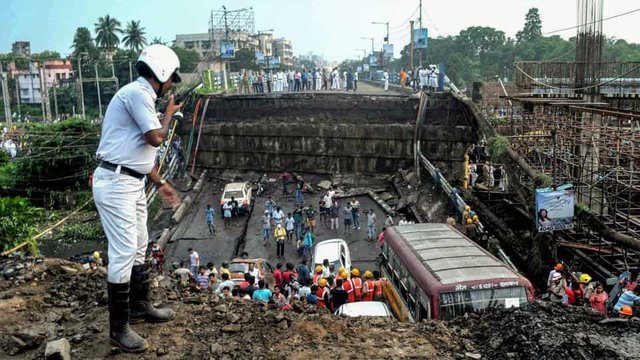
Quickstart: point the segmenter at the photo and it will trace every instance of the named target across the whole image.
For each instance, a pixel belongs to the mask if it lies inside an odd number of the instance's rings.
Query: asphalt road
[[[217,206],[224,184],[208,183],[192,205],[190,212],[184,217],[175,235],[176,240],[168,244],[165,250],[168,265],[175,261],[188,259],[188,247],[193,247],[200,255],[202,265],[212,261],[218,268],[222,262],[233,258],[236,238],[241,235],[244,224],[248,222],[244,250],[252,257],[266,258],[273,266],[278,262],[292,262],[296,264],[300,261],[294,244],[285,243],[285,260],[276,259],[276,244],[273,238],[265,245],[262,236],[261,216],[265,209],[265,202],[270,194],[277,205],[282,206],[285,214],[294,210],[294,195],[282,195],[281,183],[277,182],[269,187],[261,197],[256,197],[252,216],[240,216],[239,224],[225,230],[218,211],[216,215],[216,235],[210,235],[206,222],[205,210],[208,203]],[[351,255],[352,265],[359,268],[363,271],[377,269],[377,264],[375,260],[379,253],[376,242],[367,242],[366,217],[361,215],[361,230],[352,229],[345,234],[341,217],[338,231],[332,230],[326,225],[318,223],[316,230],[316,244],[323,240],[338,238],[344,239],[348,243]],[[369,196],[360,196],[361,209],[373,208],[378,216],[378,231],[382,228],[384,221],[383,211]],[[322,193],[318,192],[314,194],[305,194],[305,205],[312,204],[317,211]],[[338,199],[339,205],[344,206],[346,199]],[[318,182],[312,182],[313,186]]]

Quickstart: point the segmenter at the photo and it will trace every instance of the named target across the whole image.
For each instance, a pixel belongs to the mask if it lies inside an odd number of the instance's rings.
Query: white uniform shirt
[[[151,85],[144,78],[140,77],[135,81],[126,85],[117,92],[109,104],[103,122],[100,142],[97,151],[97,158],[118,165],[124,166],[143,174],[150,173],[155,164],[155,159],[158,148],[151,145],[146,141],[144,134],[149,131],[162,128],[155,109],[156,94]]]

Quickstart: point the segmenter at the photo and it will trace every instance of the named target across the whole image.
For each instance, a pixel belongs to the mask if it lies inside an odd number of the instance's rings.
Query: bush
[[[92,223],[74,223],[65,225],[60,228],[55,230],[54,239],[72,240],[95,240],[103,236],[103,232],[99,222]]]
[[[17,164],[15,162],[11,162],[0,166],[0,189],[6,190],[14,188],[16,184],[16,180],[18,176]]]
[[[0,245],[3,251],[5,251],[19,244],[30,240],[37,232],[36,223],[43,217],[44,213],[41,209],[33,207],[26,198],[15,197],[5,197],[0,199]]]
[[[500,135],[495,137],[490,138],[487,143],[487,146],[491,160],[493,163],[502,162],[507,149],[510,145],[509,140],[505,137]]]

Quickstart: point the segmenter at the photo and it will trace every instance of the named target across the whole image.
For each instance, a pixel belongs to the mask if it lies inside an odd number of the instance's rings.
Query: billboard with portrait
[[[235,41],[231,40],[224,40],[220,42],[220,50],[221,58],[226,59],[236,58],[235,57]]]
[[[394,49],[393,44],[383,44],[383,50],[385,58],[392,58],[394,54]]]
[[[573,189],[554,190],[547,188],[545,189],[536,189],[536,227],[539,232],[547,232],[570,229],[574,227],[574,210],[575,202]]]
[[[428,44],[428,30],[425,28],[421,28],[419,29],[414,29],[414,49],[426,49]]]
[[[265,57],[264,53],[260,51],[256,51],[255,54],[255,60],[256,64],[264,64],[265,62]]]

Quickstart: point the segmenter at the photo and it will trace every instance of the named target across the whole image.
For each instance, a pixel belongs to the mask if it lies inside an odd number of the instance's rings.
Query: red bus
[[[385,296],[396,316],[401,321],[419,321],[423,319],[448,319],[469,313],[482,311],[487,308],[500,307],[518,307],[534,300],[534,291],[530,282],[524,277],[511,269],[477,244],[452,227],[445,224],[422,223],[390,227],[386,230],[384,244],[382,250],[382,274],[387,278]]]

